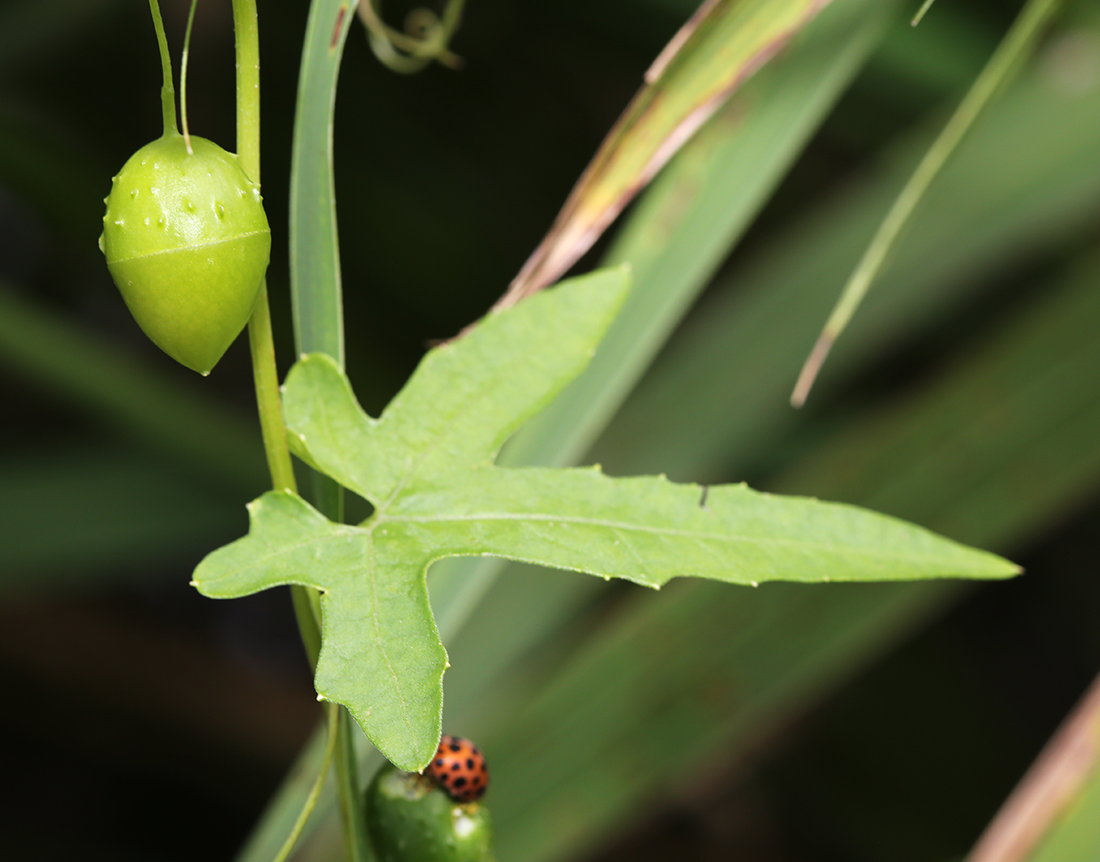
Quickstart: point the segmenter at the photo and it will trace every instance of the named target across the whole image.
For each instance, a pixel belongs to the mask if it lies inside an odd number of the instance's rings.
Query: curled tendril
[[[365,0],[358,5],[358,14],[366,28],[368,39],[372,49],[381,62],[393,70],[402,73],[416,73],[434,61],[453,69],[462,66],[462,59],[449,50],[448,44],[458,26],[465,0],[449,0],[441,16],[426,8],[413,9],[406,17],[404,31],[392,28],[383,21],[376,7],[378,0]]]

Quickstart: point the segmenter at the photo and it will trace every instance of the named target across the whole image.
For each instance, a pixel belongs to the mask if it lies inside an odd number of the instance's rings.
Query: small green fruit
[[[455,803],[430,779],[414,773],[406,773],[387,763],[376,775],[367,789],[366,800],[367,825],[378,862],[489,862],[493,859],[491,822],[487,808],[479,802]]]
[[[236,157],[205,138],[190,136],[192,152],[188,152],[184,137],[173,131],[135,152],[112,182],[100,244],[110,272],[134,318],[154,343],[179,362],[203,375],[208,374],[249,320],[269,259],[271,236],[258,188],[247,178]]]

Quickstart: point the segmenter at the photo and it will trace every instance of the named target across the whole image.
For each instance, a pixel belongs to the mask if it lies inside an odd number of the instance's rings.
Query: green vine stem
[[[296,491],[297,487],[283,423],[279,392],[279,383],[265,278],[261,286],[248,328],[257,405],[265,451],[274,489]],[[236,38],[237,96],[237,151],[242,167],[253,182],[260,184],[260,119],[258,22],[255,0],[232,0]],[[294,604],[299,626],[311,663],[315,663],[320,646],[320,617],[319,600],[316,591],[294,586]]]
[[[265,449],[274,489],[297,490],[282,419],[273,341],[265,280],[261,286],[255,309],[249,323],[249,333],[259,414]],[[237,150],[242,167],[253,182],[260,184],[259,79],[259,55],[258,30],[255,0],[232,0],[236,35],[237,94]]]
[[[266,282],[262,284],[248,328],[258,409],[267,459],[274,489],[297,490],[282,415]],[[255,0],[232,0],[236,37],[237,95],[237,148],[243,169],[254,182],[260,183],[259,64],[258,20]],[[352,862],[359,862],[367,857],[360,808],[356,758],[350,718],[342,708],[332,705],[329,711],[329,739],[324,760],[315,785],[280,855],[285,858],[309,816],[328,771],[329,755],[336,753],[338,787],[349,856]],[[293,603],[301,634],[311,665],[315,665],[320,649],[320,613],[319,596],[316,590],[297,586],[292,588]]]

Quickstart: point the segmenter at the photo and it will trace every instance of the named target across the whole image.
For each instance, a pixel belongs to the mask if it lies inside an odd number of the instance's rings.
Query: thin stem
[[[913,27],[918,26],[932,5],[935,0],[925,0],[910,22]]]
[[[859,306],[902,230],[931,183],[989,101],[1015,70],[1017,65],[1030,51],[1046,23],[1058,6],[1060,0],[1029,0],[1026,5],[946,125],[931,146],[897,197],[853,272],[800,374],[791,398],[792,406],[799,407],[803,404],[829,351]]]
[[[340,714],[336,766],[340,811],[349,858],[353,862],[367,862],[372,855],[368,846],[358,778],[358,760],[354,738],[355,728],[346,709],[340,708]]]
[[[258,412],[265,451],[273,486],[277,490],[298,491],[283,423],[278,375],[265,277],[261,284],[248,329]],[[232,0],[236,38],[237,90],[237,139],[238,157],[247,175],[258,185],[260,181],[260,128],[258,23],[255,0]],[[316,590],[295,585],[291,589],[296,618],[311,667],[316,664],[321,644],[319,595]]]
[[[163,132],[165,136],[172,134],[178,134],[172,66],[161,14],[157,0],[149,0],[152,15],[159,49],[162,67],[162,100]]]
[[[187,154],[193,154],[190,141],[187,113],[187,76],[189,56],[189,51],[197,0],[192,0],[189,12],[185,35],[181,64],[180,109],[183,133]]]
[[[237,105],[237,151],[243,170],[254,183],[260,185],[260,146],[259,51],[258,20],[255,0],[233,0],[233,12],[236,37]]]
[[[320,768],[312,786],[295,823],[279,851],[272,862],[285,862],[296,843],[317,802],[331,767],[334,752],[339,735],[340,708],[337,704],[329,703],[327,712],[328,736]]]
[[[248,327],[253,365],[254,382],[263,440],[274,489],[296,492],[297,488],[282,418],[279,384],[270,319],[270,312],[265,283],[261,288]]]
[[[297,490],[283,422],[266,281],[262,285],[248,326],[258,409],[265,448],[274,489]],[[232,0],[236,38],[237,84],[237,148],[242,167],[254,183],[260,182],[260,128],[258,23],[255,0]],[[357,766],[349,715],[342,708],[330,708],[329,745],[337,755],[338,784],[349,856],[355,862],[366,859],[365,823],[360,811]],[[297,621],[310,664],[315,666],[320,648],[320,598],[316,590],[293,585],[292,594]]]
[[[273,486],[277,490],[297,491],[282,418],[274,345],[265,279],[248,325],[258,409],[265,449]],[[237,139],[238,157],[245,172],[254,183],[260,184],[259,111],[259,56],[258,31],[255,0],[234,0],[233,5],[236,40],[237,78]]]

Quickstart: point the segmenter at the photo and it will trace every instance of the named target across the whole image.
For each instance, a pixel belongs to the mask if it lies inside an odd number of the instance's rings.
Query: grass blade
[[[337,79],[345,41],[354,16],[357,0],[316,0],[312,3],[306,30],[296,108],[291,173],[290,221],[290,267],[296,353],[325,352],[344,365],[344,343],[340,269],[332,161],[332,134]]]
[[[509,442],[505,456],[510,464],[574,464],[585,454],[765,202],[831,106],[835,103],[883,32],[896,4],[841,0],[829,6],[791,42],[784,56],[761,71],[689,142],[641,199],[603,261],[608,265],[630,263],[632,288],[626,303],[585,374]]]

